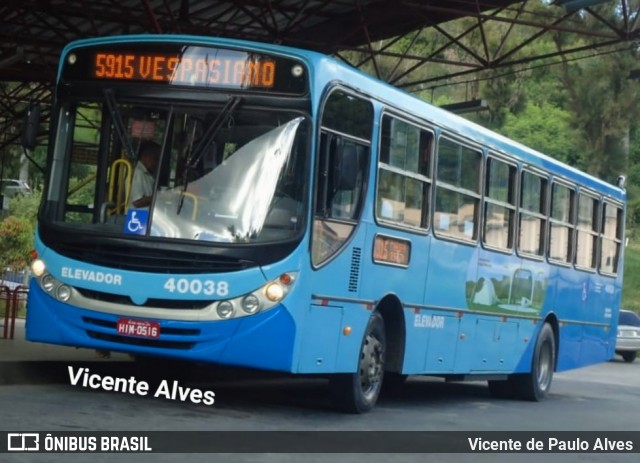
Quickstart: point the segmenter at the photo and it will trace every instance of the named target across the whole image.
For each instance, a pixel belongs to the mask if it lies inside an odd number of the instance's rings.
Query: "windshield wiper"
[[[206,148],[213,141],[219,130],[241,101],[241,97],[233,96],[227,102],[215,119],[208,128],[200,140],[195,149],[193,149],[185,164],[182,181],[182,189],[176,215],[179,215],[183,206],[187,187],[189,174],[197,165],[204,153]]]

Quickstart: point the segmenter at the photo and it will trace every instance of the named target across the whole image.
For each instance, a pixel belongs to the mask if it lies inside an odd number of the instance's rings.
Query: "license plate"
[[[117,321],[117,333],[121,335],[146,338],[154,339],[160,337],[160,325],[158,322],[142,320],[138,320],[125,318],[122,318]]]

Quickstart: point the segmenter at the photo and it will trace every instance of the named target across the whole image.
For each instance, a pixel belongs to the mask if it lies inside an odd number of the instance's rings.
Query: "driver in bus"
[[[160,155],[161,148],[157,143],[149,141],[143,141],[140,146],[139,154],[139,158],[134,171],[131,188],[129,208],[145,208],[150,206],[152,198],[155,181],[154,175]]]

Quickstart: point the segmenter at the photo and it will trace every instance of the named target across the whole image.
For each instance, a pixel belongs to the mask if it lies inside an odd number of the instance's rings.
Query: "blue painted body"
[[[402,315],[406,338],[401,372],[409,374],[481,374],[529,372],[536,335],[548,317],[559,320],[557,370],[565,370],[606,360],[614,356],[615,328],[622,286],[622,271],[614,277],[579,271],[541,261],[530,261],[515,254],[497,253],[475,245],[462,244],[440,239],[431,234],[380,226],[374,220],[374,200],[378,162],[369,163],[369,179],[365,205],[359,225],[344,248],[326,264],[316,269],[310,263],[311,226],[295,252],[286,260],[264,268],[215,276],[229,281],[235,297],[253,290],[286,271],[299,271],[295,290],[278,307],[262,314],[226,321],[194,322],[159,320],[162,327],[200,329],[199,336],[162,335],[160,339],[193,342],[191,350],[137,346],[90,338],[86,330],[109,332],[109,328],[89,326],[86,317],[115,323],[117,315],[79,309],[57,302],[32,283],[29,299],[27,337],[33,341],[164,356],[301,373],[355,372],[365,327],[376,302],[391,294],[403,304]],[[386,108],[393,107],[432,126],[437,135],[443,130],[479,144],[483,149],[508,154],[520,163],[546,170],[624,203],[625,192],[449,113],[439,109],[324,56],[315,53],[283,47],[214,38],[175,36],[147,36],[84,40],[66,47],[62,59],[75,48],[97,44],[154,41],[184,42],[245,48],[293,57],[305,63],[310,72],[312,117],[316,119],[323,96],[337,82],[371,97],[375,113],[371,152],[378,152],[380,114]],[[545,293],[539,308],[505,315],[472,307],[471,283],[494,274],[514,278],[518,270],[544,281]],[[408,268],[373,263],[373,239],[378,232],[410,241],[411,257]],[[161,291],[167,276],[120,271],[124,279],[118,290],[136,300],[171,297]],[[58,256],[38,242],[38,253],[46,261],[51,273],[65,283],[97,290],[114,290],[101,283],[77,282],[63,275],[63,267],[111,271]],[[353,249],[362,253],[355,291],[347,286],[353,271]]]
[[[202,322],[158,320],[162,329],[170,328],[174,330],[198,330],[199,334],[162,334],[159,340],[169,343],[186,343],[194,345],[188,351],[173,347],[149,347],[129,345],[94,338],[91,334],[98,333],[113,336],[117,335],[115,325],[120,316],[72,307],[54,300],[36,284],[31,284],[29,296],[29,315],[26,326],[28,340],[72,346],[178,358],[187,358],[191,360],[274,370],[288,370],[291,364],[295,326],[292,318],[283,306],[248,319],[244,318],[212,322]],[[136,317],[142,321],[146,318]],[[98,325],[95,320],[103,322]],[[274,337],[279,341],[274,343]]]

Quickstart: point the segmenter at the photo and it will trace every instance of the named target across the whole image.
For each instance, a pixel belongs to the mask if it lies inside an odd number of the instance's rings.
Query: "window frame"
[[[550,203],[550,179],[548,173],[530,166],[523,166],[518,175],[519,179],[517,217],[515,253],[520,257],[541,262],[545,261],[547,254],[547,248],[549,239],[548,230]],[[521,250],[521,233],[522,229],[521,224],[523,214],[543,221],[541,226],[540,237],[541,241],[540,246],[540,254],[536,254]],[[542,181],[542,192],[543,196],[540,201],[543,210],[535,212],[531,210],[523,208],[522,201],[524,197],[523,192],[523,188],[525,183],[523,179],[524,175],[533,175]]]
[[[577,185],[568,181],[556,177],[552,177],[549,187],[549,197],[547,233],[547,241],[546,256],[549,263],[565,267],[572,267],[574,263],[577,204]],[[554,224],[564,227],[569,228],[567,248],[569,254],[566,260],[561,260],[551,256],[551,250],[552,228]],[[562,221],[553,217],[554,186],[556,185],[569,190],[569,222]]]
[[[480,240],[482,215],[481,211],[483,198],[484,160],[486,156],[486,151],[483,146],[461,138],[447,132],[440,132],[437,137],[434,150],[434,154],[433,171],[432,175],[434,184],[431,217],[433,234],[436,238],[468,245],[473,246],[477,246]],[[438,173],[440,148],[443,138],[462,147],[479,153],[478,174],[478,193],[446,183],[438,180]],[[437,197],[439,189],[444,189],[451,192],[473,198],[477,203],[474,220],[474,231],[472,239],[464,239],[439,231],[435,224],[435,218],[437,211]]]
[[[595,192],[581,187],[577,192],[576,198],[575,228],[574,250],[573,261],[575,269],[595,274],[598,270],[600,262],[600,224],[602,219],[603,205],[602,198]],[[593,261],[593,267],[585,267],[578,264],[578,245],[580,240],[581,232],[589,234],[594,238]],[[582,198],[588,198],[596,201],[594,212],[595,216],[595,229],[588,230],[580,227],[580,203]]]
[[[401,116],[393,111],[384,110],[380,113],[378,144],[376,164],[376,178],[373,205],[373,213],[376,224],[387,227],[401,229],[421,234],[427,234],[431,229],[433,210],[432,206],[434,191],[434,163],[437,141],[437,135],[434,129],[427,124]],[[412,126],[419,130],[420,134],[425,133],[431,137],[429,145],[429,158],[427,164],[427,176],[382,162],[382,151],[383,145],[382,141],[384,121],[385,117],[399,121]],[[426,198],[424,198],[421,216],[424,226],[415,226],[402,221],[396,221],[382,217],[378,212],[378,205],[381,175],[382,171],[389,172],[426,184]]]
[[[620,259],[620,254],[622,251],[624,231],[625,221],[625,210],[624,205],[608,198],[603,198],[600,213],[600,225],[598,241],[598,262],[597,269],[600,274],[604,276],[615,278],[619,275],[620,271],[619,267]],[[606,239],[613,242],[618,246],[616,258],[616,266],[614,272],[607,272],[602,270],[602,263],[603,241]],[[604,233],[606,206],[614,207],[618,212],[616,226],[616,235],[614,239],[607,238]]]
[[[325,88],[317,119],[317,126],[315,134],[316,140],[316,156],[312,179],[314,186],[312,193],[311,214],[311,235],[309,241],[309,257],[312,268],[318,269],[326,265],[338,256],[348,245],[355,235],[357,229],[362,222],[362,216],[366,206],[368,189],[371,181],[370,174],[372,158],[372,150],[375,131],[376,111],[374,100],[370,95],[363,94],[352,89],[339,84]],[[322,161],[331,162],[324,157],[329,153],[323,153],[323,135],[333,135],[366,148],[365,157],[364,176],[361,186],[360,196],[354,218],[324,217],[318,213],[319,203],[319,196],[328,185],[327,181],[322,179],[321,171],[325,168],[331,169],[331,166],[323,166]],[[358,99],[369,104],[371,108],[370,135],[367,139],[323,125],[324,114],[327,103],[331,97],[336,91]],[[318,221],[333,223],[351,228],[346,236],[339,245],[323,258],[316,261],[315,256],[315,250],[316,240],[322,240],[322,236],[317,236],[316,225]],[[330,175],[327,171],[326,176]]]
[[[518,164],[515,160],[506,156],[490,151],[484,161],[484,167],[483,174],[484,184],[482,189],[483,193],[483,197],[481,209],[481,241],[483,247],[490,250],[507,254],[512,254],[516,247],[516,243],[518,216],[518,207],[520,195],[519,187],[520,185],[520,178]],[[486,235],[487,229],[487,211],[490,204],[508,209],[512,214],[508,231],[508,247],[503,247],[497,246],[487,243]],[[500,200],[491,198],[488,191],[490,184],[490,161],[499,162],[514,170],[510,173],[508,197],[512,197],[512,203],[504,202]]]

